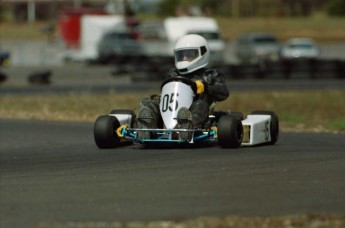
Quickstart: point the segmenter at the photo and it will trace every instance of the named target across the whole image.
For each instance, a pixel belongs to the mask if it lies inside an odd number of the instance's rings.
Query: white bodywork
[[[271,116],[269,115],[248,115],[246,119],[242,121],[243,129],[243,140],[242,145],[245,146],[250,146],[258,144],[266,143],[271,141],[270,130]]]
[[[194,96],[195,96],[193,91],[190,86],[180,82],[173,81],[168,83],[163,86],[161,95],[160,106],[160,110],[164,124],[167,129],[173,129],[177,123],[176,117],[178,112],[181,107],[185,107],[189,109],[193,101]]]
[[[120,30],[118,31],[122,31],[126,29],[125,20],[123,16],[98,15],[85,15],[81,17],[80,28],[81,29],[80,34],[80,49],[75,49],[65,50],[61,57],[68,59],[80,61],[89,60],[93,60],[97,59],[98,55],[97,50],[97,45],[98,43],[106,32]]]
[[[113,116],[116,117],[120,124],[121,125],[126,125],[131,127],[131,125],[133,121],[133,116],[128,114],[109,114],[109,116]]]

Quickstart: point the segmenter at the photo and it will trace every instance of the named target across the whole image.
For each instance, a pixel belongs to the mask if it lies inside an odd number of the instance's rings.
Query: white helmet
[[[208,65],[209,61],[210,53],[208,45],[206,39],[199,35],[191,34],[183,37],[178,40],[175,46],[174,52],[175,60],[175,65],[180,74],[185,74],[190,73],[195,71]]]

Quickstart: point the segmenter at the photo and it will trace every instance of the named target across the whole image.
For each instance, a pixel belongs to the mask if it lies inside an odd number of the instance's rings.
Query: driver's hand
[[[204,83],[200,80],[199,80],[195,81],[195,82],[197,89],[197,94],[201,94],[205,92],[205,87]]]

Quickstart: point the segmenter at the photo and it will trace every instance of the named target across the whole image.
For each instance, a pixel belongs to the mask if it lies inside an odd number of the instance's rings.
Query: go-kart
[[[214,111],[214,106],[210,107],[210,111],[208,121],[203,128],[193,129],[176,129],[177,119],[176,119],[178,111],[182,107],[190,108],[196,93],[196,86],[193,80],[183,77],[171,77],[162,82],[160,101],[159,107],[163,122],[163,127],[159,128],[136,128],[136,114],[131,110],[112,110],[110,114],[106,115],[102,115],[97,118],[94,125],[94,137],[96,144],[99,148],[115,148],[130,143],[151,144],[202,144],[217,143],[223,148],[237,148],[241,146],[249,146],[261,144],[275,144],[278,138],[279,130],[279,123],[277,115],[271,111],[254,111],[244,119],[243,114],[239,112],[221,111]],[[155,137],[144,139],[138,137],[140,131],[150,131]],[[180,132],[190,132],[191,138],[180,137]]]

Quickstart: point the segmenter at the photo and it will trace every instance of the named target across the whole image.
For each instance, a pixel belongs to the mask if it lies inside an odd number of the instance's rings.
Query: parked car
[[[116,63],[120,63],[126,61],[130,61],[135,58],[136,58],[142,54],[142,48],[141,44],[137,41],[137,34],[125,31],[111,31],[104,34],[98,44],[97,51],[98,49],[98,61],[102,63],[110,63],[108,62]]]
[[[2,84],[5,80],[6,82],[7,76],[3,71],[1,71],[2,66],[3,67],[5,67],[9,65],[10,61],[10,53],[8,51],[1,49],[1,46],[0,49],[0,84]]]
[[[240,63],[250,63],[255,64],[260,63],[261,60],[279,60],[279,52],[281,45],[277,38],[273,34],[265,33],[248,33],[242,35],[236,42],[235,50],[235,54]]]
[[[282,59],[314,59],[319,58],[321,53],[320,49],[312,39],[306,38],[292,38],[294,39],[289,39],[286,43],[282,48],[280,54]]]
[[[10,54],[9,52],[5,50],[0,48],[0,67],[4,66],[8,66],[10,62]]]

